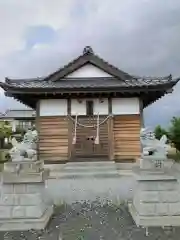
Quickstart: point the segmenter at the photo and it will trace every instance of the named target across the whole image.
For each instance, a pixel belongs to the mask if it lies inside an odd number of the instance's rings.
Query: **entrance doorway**
[[[109,151],[107,150],[109,149],[108,142],[108,126],[107,121],[106,121],[99,126],[99,144],[95,144],[95,141],[97,133],[97,116],[81,116],[79,117],[78,118],[78,123],[77,127],[76,138],[76,142],[73,146],[72,148],[72,152],[71,156],[76,159],[79,158],[92,158],[90,157],[97,158],[108,158]],[[100,116],[99,120],[100,124],[106,117],[107,116]],[[89,127],[89,126],[93,126],[94,127]]]

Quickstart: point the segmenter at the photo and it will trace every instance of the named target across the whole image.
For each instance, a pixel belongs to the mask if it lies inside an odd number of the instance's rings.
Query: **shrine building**
[[[140,130],[143,126],[143,109],[166,94],[172,92],[172,89],[179,79],[172,79],[171,75],[164,77],[140,77],[134,76],[120,70],[101,58],[93,52],[92,47],[85,47],[82,54],[66,65],[46,77],[31,79],[12,79],[6,78],[4,82],[0,82],[0,86],[4,89],[6,96],[11,97],[30,107],[36,111],[36,127],[39,135],[38,148],[38,158],[46,163],[65,163],[69,161],[92,161],[96,160],[119,161],[136,161],[141,155]]]

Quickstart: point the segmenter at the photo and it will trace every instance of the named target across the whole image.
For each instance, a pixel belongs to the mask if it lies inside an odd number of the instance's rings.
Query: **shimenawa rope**
[[[97,127],[98,124],[99,126],[106,122],[111,116],[112,118],[112,115],[108,115],[102,122],[100,122],[96,125],[86,125],[82,124],[77,121],[77,123],[76,122],[76,117],[75,119],[73,118],[69,115],[67,116],[76,124],[77,124],[76,127],[78,125],[82,127],[92,128]]]

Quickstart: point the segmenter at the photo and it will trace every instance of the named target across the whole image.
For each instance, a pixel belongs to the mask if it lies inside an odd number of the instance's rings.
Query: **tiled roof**
[[[85,47],[82,55],[77,58],[55,72],[46,77],[39,78],[25,79],[10,79],[6,78],[5,83],[0,82],[0,86],[6,91],[16,90],[21,92],[32,91],[42,91],[46,89],[54,89],[71,91],[74,89],[80,89],[84,90],[89,89],[106,89],[117,88],[118,90],[129,89],[156,88],[156,87],[160,89],[162,87],[168,88],[172,88],[180,79],[172,79],[171,75],[164,77],[159,78],[151,77],[138,77],[127,74],[129,73],[124,72],[105,61],[94,53],[91,47]],[[113,77],[105,77],[83,78],[66,78],[69,74],[75,71],[83,66],[88,63],[92,64],[104,71],[110,74]]]
[[[35,89],[44,88],[42,89],[51,88],[61,89],[90,88],[102,88],[115,87],[119,88],[144,87],[157,86],[169,84],[174,84],[178,81],[176,80],[172,80],[170,75],[169,77],[159,78],[136,78],[128,79],[123,81],[116,78],[109,77],[99,78],[91,78],[87,80],[87,78],[74,78],[62,79],[58,81],[54,81],[41,79],[13,80],[8,79],[4,85],[4,87],[10,88]]]
[[[30,110],[24,109],[20,109],[16,110],[14,109],[11,109],[7,110],[4,114],[3,113],[0,117],[3,118],[27,118],[35,117],[36,114],[34,110],[28,109]]]

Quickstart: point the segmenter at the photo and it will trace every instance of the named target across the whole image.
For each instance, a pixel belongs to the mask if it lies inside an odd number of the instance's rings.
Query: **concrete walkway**
[[[131,199],[133,195],[133,190],[135,189],[136,183],[132,175],[132,171],[130,170],[128,165],[122,167],[112,162],[98,162],[94,163],[73,163],[67,164],[63,166],[59,166],[59,168],[51,166],[51,173],[50,178],[47,182],[48,193],[56,204],[58,204],[61,202],[72,203],[76,201],[80,201],[89,200],[93,201],[98,198],[105,199],[110,199],[114,202],[119,202],[124,200]]]

